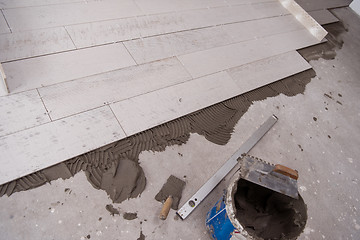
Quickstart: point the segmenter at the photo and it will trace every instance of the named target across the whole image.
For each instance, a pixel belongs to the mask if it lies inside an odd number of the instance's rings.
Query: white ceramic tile
[[[147,16],[141,16],[134,18],[112,20],[74,25],[66,27],[75,43],[77,47],[81,47],[92,46],[117,41],[127,40],[137,38],[141,36],[145,37],[162,34],[214,25],[245,20],[262,17],[277,15],[285,13],[283,8],[279,4],[271,3],[264,15],[264,10],[259,6],[237,6],[235,10],[232,7],[205,9],[194,11],[189,11],[178,13],[174,12]],[[254,12],[251,14],[247,14],[250,10]]]
[[[268,2],[270,3],[256,4],[249,4],[232,6],[215,8],[195,10],[191,11],[182,12],[181,14],[183,18],[185,27],[188,29],[218,25],[252,20],[277,16],[284,15],[290,13],[278,2]]]
[[[41,100],[39,95],[36,90],[34,90],[25,92],[6,96],[0,97],[0,137],[29,128],[40,125],[51,121],[47,115],[46,110]]]
[[[7,9],[3,10],[6,17],[11,28],[14,32],[23,30],[27,30],[45,28],[75,24],[122,18],[134,16],[142,14],[133,1],[129,0],[122,0],[116,1],[111,0],[107,1],[95,1],[67,4],[42,6],[27,8],[23,8]]]
[[[136,18],[126,18],[124,19],[120,19],[89,23],[67,26],[66,28],[75,44],[79,48],[98,45],[110,43],[132,39],[140,37],[140,34]]]
[[[5,80],[4,82],[4,78],[0,75],[0,96],[3,96],[8,95],[8,91],[6,85],[7,87]]]
[[[136,4],[142,9],[145,14],[151,14],[167,12],[184,11],[182,10],[195,9],[213,7],[225,6],[227,5],[226,1],[222,0],[199,0],[195,1],[191,0],[174,0],[170,1],[166,0],[151,0],[153,1],[145,0],[135,0]]]
[[[143,65],[139,65],[111,72],[51,86],[38,89],[49,112],[52,119],[57,119],[110,103],[132,97],[183,82],[192,79],[180,62],[176,58],[172,58]],[[145,106],[153,107],[148,105]]]
[[[271,36],[255,40],[247,41],[239,43],[197,52],[179,56],[180,60],[193,77],[198,77],[245,64],[275,55],[302,48],[319,43],[319,41],[315,38],[305,29]]]
[[[0,35],[0,61],[2,62],[24,58],[37,56],[75,49],[75,47],[65,29],[61,27],[60,28],[56,28],[41,30],[37,30],[18,33],[14,33],[4,34]]]
[[[277,17],[261,19],[256,20],[237,23],[224,25],[222,26],[226,33],[232,37],[234,42],[239,42],[263,37],[296,30],[305,29],[292,15],[287,15],[285,16]]]
[[[292,51],[290,52],[274,56],[251,63],[247,64],[227,70],[229,74],[234,80],[241,90],[241,92],[247,92],[279,80],[290,76],[303,71],[310,69],[311,67],[307,61],[296,51]]]
[[[97,45],[119,41],[129,40],[132,39],[157,35],[186,30],[186,29],[182,15],[178,13],[163,13],[165,14],[150,15],[127,18],[110,20],[66,26],[66,28],[71,36],[77,47],[84,47]]]
[[[9,94],[7,85],[6,76],[2,66],[0,62],[0,96],[4,96]]]
[[[226,72],[222,72],[204,77],[166,88],[146,94],[115,103],[110,105],[127,135],[131,135],[145,130],[177,118],[203,108],[232,97],[238,94],[239,89]],[[143,107],[145,106],[152,106],[150,107]]]
[[[1,0],[0,3],[0,9],[13,8],[27,7],[38,6],[47,5],[58,4],[62,4],[79,2],[83,2],[85,0],[14,0]],[[92,0],[88,0],[86,1],[90,1]]]
[[[318,10],[314,11],[308,12],[310,16],[312,16],[319,24],[323,25],[331,23],[339,22],[339,18],[338,20],[330,11],[326,10]]]
[[[213,28],[208,28],[169,34],[124,42],[126,47],[137,63],[143,63],[166,58],[202,50],[209,49],[214,47],[226,45],[231,43],[231,38],[219,27],[211,27]]]
[[[89,48],[39,57],[11,62],[3,64],[4,69],[7,76],[8,85],[11,92],[17,92],[36,88],[83,77],[127,67],[135,64],[135,63],[121,42],[116,44],[113,44]]]
[[[6,33],[10,33],[10,29],[8,27],[5,19],[1,11],[3,10],[0,10],[0,34]]]
[[[226,1],[229,5],[233,5],[248,4],[256,4],[268,2],[274,2],[279,0],[226,0]]]
[[[125,137],[125,135],[109,107],[106,106],[101,108],[82,113],[74,116],[56,121],[16,133],[0,138],[0,162],[2,166],[0,170],[0,184],[2,184],[69,159]]]
[[[233,7],[206,9],[176,13],[169,13],[146,16],[141,16],[134,18],[121,19],[105,21],[68,26],[66,28],[74,41],[77,47],[81,47],[92,46],[117,41],[121,41],[140,37],[139,34],[144,37],[185,30],[206,27],[225,23],[242,21],[257,18],[272,16],[277,16],[286,13],[282,6],[277,3],[266,3],[268,7],[266,11],[260,6],[253,6],[249,5]]]
[[[182,14],[183,13],[179,13],[174,12],[170,13],[165,13],[161,14],[153,15],[140,16],[136,17],[138,22],[139,30],[142,37],[144,37],[162,34],[168,33],[175,32],[187,29],[185,25],[184,24],[184,18]]]

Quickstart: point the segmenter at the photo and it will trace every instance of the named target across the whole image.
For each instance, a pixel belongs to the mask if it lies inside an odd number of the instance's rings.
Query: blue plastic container
[[[213,239],[218,240],[242,240],[253,239],[243,228],[242,226],[235,216],[235,208],[233,200],[234,195],[237,189],[237,183],[241,176],[238,176],[224,193],[220,200],[218,200],[208,213],[206,219],[206,226],[211,235]]]
[[[226,212],[226,210],[225,205],[226,207],[225,199],[226,195],[224,193],[224,195],[215,205],[212,209],[208,212],[206,220],[206,225],[213,239],[220,240],[227,240],[231,239],[233,233],[235,229],[235,228],[231,222]]]

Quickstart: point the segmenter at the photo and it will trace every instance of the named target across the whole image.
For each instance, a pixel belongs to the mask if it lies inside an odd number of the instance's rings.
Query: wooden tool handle
[[[284,175],[294,179],[297,180],[298,178],[298,173],[297,171],[282,165],[278,164],[277,164],[273,170],[273,171]]]
[[[161,220],[165,220],[167,217],[173,202],[173,197],[171,196],[169,196],[166,200],[163,206],[159,216]]]

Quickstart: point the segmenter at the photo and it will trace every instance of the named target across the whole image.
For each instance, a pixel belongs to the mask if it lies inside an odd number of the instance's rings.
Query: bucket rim
[[[237,218],[236,217],[236,209],[235,205],[234,196],[237,190],[237,184],[238,182],[241,178],[241,172],[239,171],[233,178],[233,179],[227,190],[225,201],[225,205],[226,211],[230,221],[238,232],[244,237],[249,240],[255,240],[244,228]]]

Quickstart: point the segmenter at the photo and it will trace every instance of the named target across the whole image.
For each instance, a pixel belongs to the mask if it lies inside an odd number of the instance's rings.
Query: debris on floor
[[[111,204],[107,204],[105,207],[107,211],[108,210],[110,213],[110,215],[114,216],[116,215],[120,215],[120,213],[118,209],[114,208],[115,207]]]

